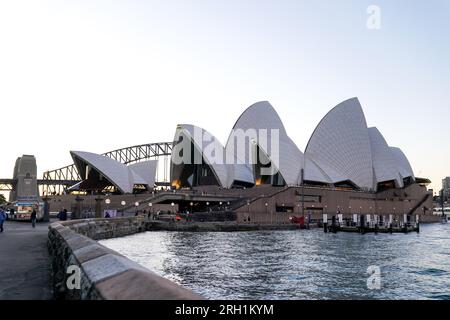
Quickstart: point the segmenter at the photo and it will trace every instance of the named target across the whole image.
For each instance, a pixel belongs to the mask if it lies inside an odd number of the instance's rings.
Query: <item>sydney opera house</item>
[[[237,120],[225,145],[204,129],[188,124],[179,124],[176,129],[170,163],[170,191],[163,196],[155,196],[154,192],[157,163],[153,161],[146,161],[131,165],[126,165],[107,157],[85,152],[71,152],[72,157],[83,181],[69,188],[68,192],[102,193],[106,191],[123,197],[129,194],[139,194],[142,204],[175,204],[180,211],[225,210],[233,211],[237,220],[265,223],[286,223],[290,216],[307,213],[318,218],[322,213],[365,214],[424,215],[431,214],[432,198],[426,187],[430,180],[415,176],[409,161],[400,148],[391,146],[376,127],[368,127],[363,110],[357,98],[353,98],[339,104],[326,114],[312,134],[303,153],[291,139],[275,109],[267,102],[259,102],[249,107]]]

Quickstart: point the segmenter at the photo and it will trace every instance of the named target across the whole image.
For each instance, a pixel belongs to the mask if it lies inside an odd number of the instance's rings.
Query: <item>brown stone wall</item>
[[[104,200],[108,197],[104,196],[100,196],[103,200],[101,202],[102,210],[109,209],[116,210],[120,213],[123,208],[121,204],[122,200],[126,202],[126,207],[134,204],[134,203],[143,201],[151,197],[151,194],[142,194],[138,195],[112,195],[107,198],[111,200],[111,203],[107,206]],[[62,195],[58,196],[49,196],[50,212],[58,212],[65,208],[70,212],[72,207],[76,205],[76,195]],[[96,198],[100,198],[98,196],[88,195],[82,195],[81,198],[83,199],[82,204],[83,208],[87,210],[91,209],[94,213],[96,208]],[[147,203],[145,206],[140,206],[138,210],[142,211],[143,210],[156,212],[160,210],[165,211],[169,211],[176,210],[178,207],[172,208],[170,204],[154,204],[152,208],[150,208]],[[126,210],[128,212],[134,212],[134,208]]]
[[[329,218],[339,212],[350,218],[354,214],[370,214],[385,215],[394,214],[402,219],[404,213],[408,213],[414,209],[424,198],[427,194],[427,190],[417,184],[414,184],[402,189],[394,189],[377,193],[308,187],[303,188],[299,187],[284,188],[273,195],[268,191],[269,196],[262,196],[250,202],[250,205],[244,205],[236,210],[239,222],[243,222],[250,217],[251,222],[266,224],[275,223],[279,223],[283,224],[288,222],[290,216],[298,216],[302,214],[302,192],[304,189],[305,199],[304,205],[306,214],[311,213],[313,219],[322,219],[322,214],[327,213]],[[432,215],[432,197],[430,197],[412,213],[415,215],[418,214],[422,217],[424,221],[436,221]],[[276,212],[276,208],[284,205],[293,208],[293,212],[288,214]],[[318,196],[316,203],[311,200]]]

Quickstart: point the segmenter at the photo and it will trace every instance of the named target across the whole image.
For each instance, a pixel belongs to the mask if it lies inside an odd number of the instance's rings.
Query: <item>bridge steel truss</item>
[[[156,176],[156,185],[165,186],[169,185],[170,175],[170,158],[172,151],[172,142],[163,142],[159,143],[152,143],[128,147],[119,149],[101,154],[127,165],[143,161],[154,160],[158,161]],[[65,188],[69,187],[81,181],[82,179],[75,165],[73,164],[55,170],[44,172],[43,177],[43,181],[48,183],[43,183],[41,193],[48,195],[53,194],[61,194]],[[63,184],[56,184],[55,181],[61,181]]]
[[[11,179],[0,179],[0,191],[12,191],[14,187],[14,181]]]

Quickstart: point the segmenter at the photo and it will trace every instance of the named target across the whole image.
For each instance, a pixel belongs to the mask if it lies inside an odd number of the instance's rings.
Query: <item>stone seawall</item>
[[[54,223],[49,226],[48,241],[48,247],[51,258],[54,291],[56,299],[89,300],[187,300],[198,300],[203,298],[188,290],[154,273],[114,251],[99,244],[96,240],[125,236],[146,231],[146,221],[140,217],[131,218],[80,220]]]

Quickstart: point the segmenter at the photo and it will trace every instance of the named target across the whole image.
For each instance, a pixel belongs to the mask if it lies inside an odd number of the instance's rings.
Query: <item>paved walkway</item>
[[[37,223],[36,228],[32,228],[31,223],[13,222],[7,221],[4,225],[4,232],[0,234],[0,300],[23,299],[41,300],[52,299],[52,295],[50,269],[50,262],[46,244],[47,240],[48,223]]]

